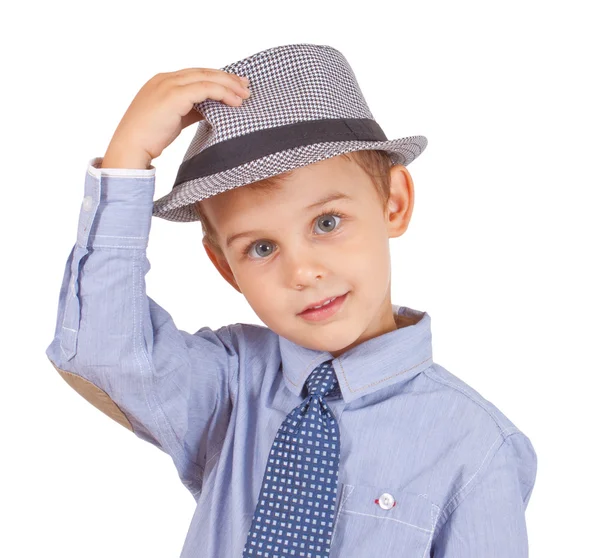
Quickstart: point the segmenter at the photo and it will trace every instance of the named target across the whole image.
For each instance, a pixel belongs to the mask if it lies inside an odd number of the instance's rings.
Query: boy
[[[119,124],[104,157],[90,160],[77,238],[67,262],[60,296],[56,335],[46,354],[64,379],[90,402],[142,438],[168,453],[197,504],[181,557],[289,556],[362,558],[368,556],[514,558],[528,556],[525,512],[536,477],[537,458],[530,440],[490,402],[433,360],[429,314],[391,303],[389,238],[401,236],[409,224],[414,200],[412,179],[406,167],[427,145],[422,135],[389,141],[373,118],[347,61],[337,50],[325,45],[297,44],[268,49],[219,70],[194,68],[155,76],[141,89]],[[265,325],[234,324],[191,334],[177,329],[170,315],[145,293],[144,276],[151,267],[145,254],[152,215],[175,221],[202,220],[205,252],[226,281],[243,294]],[[155,168],[149,164],[189,124],[201,120],[170,194],[153,203]]]

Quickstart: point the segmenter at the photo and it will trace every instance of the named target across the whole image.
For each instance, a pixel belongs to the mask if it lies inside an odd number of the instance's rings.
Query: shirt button
[[[93,207],[93,200],[92,196],[85,196],[83,199],[83,209],[86,211],[90,211]]]
[[[377,501],[382,509],[388,510],[395,506],[395,500],[393,496],[391,494],[387,493],[383,493],[379,498]]]

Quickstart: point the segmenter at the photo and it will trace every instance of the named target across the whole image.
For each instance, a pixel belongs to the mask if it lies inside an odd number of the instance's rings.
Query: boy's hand
[[[102,162],[102,168],[148,168],[152,159],[158,157],[166,147],[172,143],[185,127],[202,119],[202,114],[193,108],[193,104],[201,102],[208,98],[222,101],[233,106],[239,106],[250,94],[245,82],[239,76],[216,69],[204,68],[189,68],[173,72],[159,73],[146,82],[134,98],[121,120],[111,140]]]

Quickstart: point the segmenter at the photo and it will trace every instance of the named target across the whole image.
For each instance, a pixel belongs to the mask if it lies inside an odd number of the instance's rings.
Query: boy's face
[[[368,175],[353,161],[338,156],[296,169],[277,190],[257,191],[242,187],[227,191],[201,201],[207,216],[216,231],[224,256],[218,255],[204,241],[205,251],[222,276],[237,290],[242,293],[263,323],[278,334],[304,347],[329,352],[336,357],[355,345],[395,329],[390,293],[391,266],[388,239],[403,234],[409,223],[413,206],[413,184],[408,170],[400,164],[391,168],[391,192],[386,211]],[[348,293],[338,311],[322,321],[309,321],[300,315],[307,305]],[[313,207],[316,201],[337,191],[349,197]],[[226,238],[246,231],[255,231],[251,235],[238,238],[228,246]],[[252,244],[249,254],[243,254],[248,244]],[[323,211],[327,216],[317,217]]]

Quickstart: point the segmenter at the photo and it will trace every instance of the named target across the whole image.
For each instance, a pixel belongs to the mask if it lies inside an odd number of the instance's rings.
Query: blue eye
[[[322,223],[333,222],[333,229],[335,229],[335,220],[330,219],[329,217],[335,217],[339,219],[341,219],[341,215],[340,215],[336,213],[328,212],[326,213],[321,213],[317,218],[317,223]],[[325,219],[321,219],[321,217],[328,217]],[[331,230],[327,230],[324,232],[331,232]]]
[[[257,247],[257,253],[267,256],[271,255],[272,249],[269,250],[268,246],[274,244],[270,241],[266,240],[260,240],[258,241],[249,243],[243,250],[243,255],[252,259],[265,259],[260,256],[257,258],[250,257],[250,253],[255,246]],[[317,224],[326,223],[333,223],[324,225],[328,230],[323,231],[326,233],[336,229],[335,220],[330,217],[334,217],[341,220],[345,215],[335,211],[324,211],[315,218]],[[320,219],[323,217],[328,217],[325,219]]]
[[[257,241],[256,243],[252,242],[244,249],[243,253],[245,256],[249,256],[249,254],[253,247],[256,246],[264,247],[266,244],[267,246],[271,243],[268,241],[260,240],[262,241]],[[266,253],[266,255],[271,255],[268,253]]]

